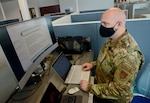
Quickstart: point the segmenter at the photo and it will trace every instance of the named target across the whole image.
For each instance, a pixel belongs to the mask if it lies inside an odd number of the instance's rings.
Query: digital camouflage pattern
[[[109,38],[102,48],[99,55],[97,60],[92,62],[96,69],[96,74],[95,78],[97,82],[96,84],[89,84],[87,90],[87,91],[92,93],[96,95],[98,97],[106,99],[111,99],[119,101],[117,102],[120,103],[130,103],[131,99],[132,101],[133,95],[132,84],[135,79],[139,69],[141,68],[144,62],[144,57],[141,52],[140,49],[137,44],[133,37],[126,31],[123,35],[113,42],[111,42],[111,38],[110,40]]]

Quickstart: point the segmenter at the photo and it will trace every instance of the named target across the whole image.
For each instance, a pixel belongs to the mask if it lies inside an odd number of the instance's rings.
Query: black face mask
[[[103,37],[108,37],[112,36],[115,32],[114,27],[110,28],[107,28],[102,25],[101,26],[99,30],[100,35]]]

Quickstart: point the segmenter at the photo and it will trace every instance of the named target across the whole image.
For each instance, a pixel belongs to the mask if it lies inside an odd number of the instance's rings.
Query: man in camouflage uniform
[[[121,9],[117,8],[111,8],[104,12],[101,19],[100,35],[103,37],[110,37],[103,46],[101,50],[97,60],[92,62],[93,63],[86,63],[81,66],[83,66],[83,70],[90,70],[90,69],[95,67],[96,69],[96,74],[95,78],[96,80],[96,84],[91,84],[87,81],[83,80],[81,80],[80,84],[80,88],[84,91],[92,93],[97,97],[105,101],[103,102],[100,101],[100,103],[130,103],[133,97],[133,93],[132,86],[133,82],[135,79],[139,69],[140,69],[144,62],[144,57],[142,54],[138,45],[134,39],[126,29],[125,26],[126,17],[124,12]]]

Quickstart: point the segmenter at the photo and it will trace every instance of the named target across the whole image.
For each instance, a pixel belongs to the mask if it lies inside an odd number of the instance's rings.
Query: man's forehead
[[[101,23],[106,24],[111,24],[115,22],[114,19],[115,18],[111,16],[113,15],[103,15],[101,19]]]

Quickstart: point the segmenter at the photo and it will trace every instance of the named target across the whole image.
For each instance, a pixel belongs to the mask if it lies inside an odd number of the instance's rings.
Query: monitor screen
[[[43,17],[34,19],[26,21],[20,23],[14,24],[1,28],[3,35],[0,36],[1,40],[0,40],[2,44],[2,48],[3,48],[6,55],[15,75],[18,82],[19,87],[22,89],[30,77],[37,67],[46,56],[56,48],[57,48],[58,44],[57,44],[53,30],[52,23],[50,17],[51,16],[45,16]]]
[[[55,71],[61,78],[62,79],[65,81],[65,80],[72,65],[63,52],[62,51],[56,60],[52,65],[52,66]]]

